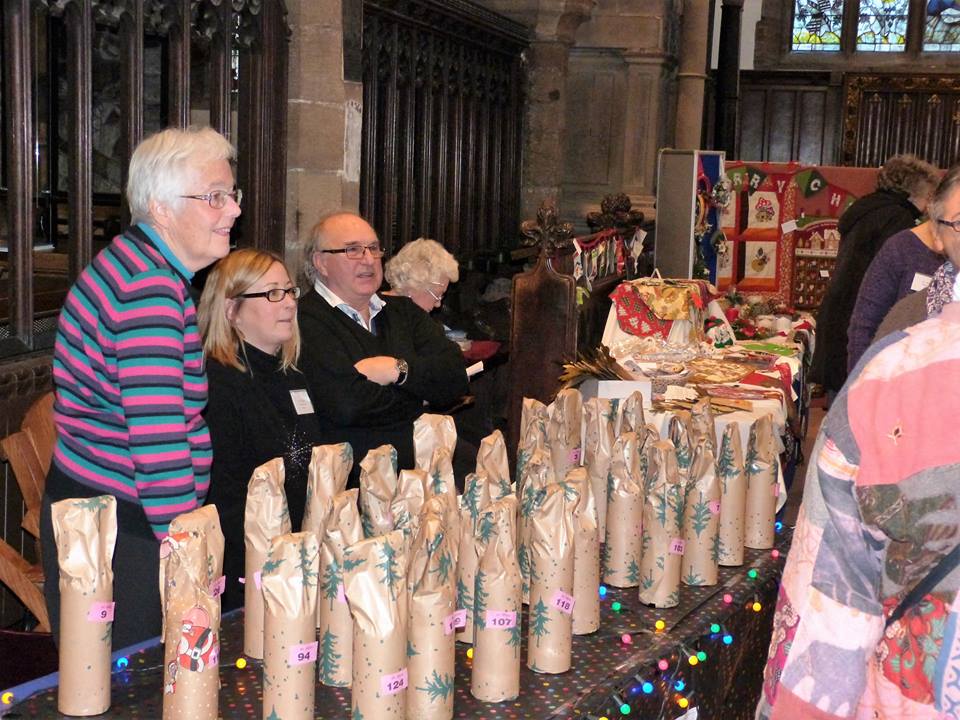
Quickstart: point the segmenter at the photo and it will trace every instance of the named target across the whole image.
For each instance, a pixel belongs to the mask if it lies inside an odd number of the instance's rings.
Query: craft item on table
[[[514,490],[511,483],[506,443],[501,430],[495,430],[490,434],[482,439],[477,455],[476,472],[480,474],[485,474],[490,481],[497,484],[498,488],[494,500],[511,494]]]
[[[452,416],[436,414],[424,413],[414,421],[413,440],[414,446],[416,467],[423,470],[429,470],[435,451],[438,447],[444,447],[453,455],[457,440],[457,430]]]
[[[561,389],[573,388],[590,378],[594,378],[598,380],[623,380],[632,381],[636,379],[634,374],[614,358],[607,347],[601,344],[595,349],[578,350],[575,359],[562,362],[563,371],[559,377],[561,384]]]
[[[684,512],[684,484],[677,465],[676,452],[672,442],[662,439],[648,448],[647,473],[650,479],[643,506],[643,553],[641,563],[639,601],[660,608],[675,607],[679,602],[679,591],[681,568],[681,560],[684,550],[682,527]]]
[[[716,427],[712,404],[710,397],[702,397],[695,402],[690,411],[690,443],[694,447],[700,438],[705,439],[716,457],[717,447]]]
[[[482,702],[500,702],[514,699],[519,695],[520,685],[521,621],[521,575],[517,560],[517,520],[518,504],[515,496],[509,495],[495,502],[487,508],[480,520],[479,528],[490,528],[489,532],[479,533],[476,551],[479,557],[479,564],[473,588],[475,635],[471,683],[471,694]]]
[[[393,445],[382,445],[369,451],[360,464],[360,476],[359,480],[361,517],[365,537],[370,538],[385,534],[394,529],[394,520],[390,507],[397,490],[397,454]]]
[[[523,475],[524,466],[536,448],[548,449],[547,427],[549,420],[549,412],[546,405],[539,401],[531,398],[523,398],[522,405],[520,430],[516,462],[517,496],[521,499],[520,480]]]
[[[436,447],[428,471],[428,478],[425,498],[440,497],[444,500],[444,526],[450,538],[459,538],[459,505],[452,462],[452,452],[445,447]],[[459,559],[459,544],[455,540],[451,545],[455,562]]]
[[[616,435],[620,435],[628,432],[635,432],[645,424],[645,418],[643,406],[644,400],[642,393],[638,390],[633,392],[625,399],[619,402],[619,411],[616,423]]]
[[[518,529],[518,560],[523,580],[523,602],[528,603],[531,573],[530,542],[531,518],[543,500],[546,487],[554,481],[553,468],[549,452],[545,449],[536,448],[524,466],[522,475],[518,479],[519,520]]]
[[[605,541],[603,552],[603,577],[605,583],[614,587],[636,587],[640,580],[640,564],[642,548],[643,482],[638,446],[640,439],[636,433],[629,432],[618,436],[614,445],[607,489],[608,502]]]
[[[612,451],[615,440],[615,426],[618,407],[618,401],[613,399],[594,397],[583,402],[583,419],[584,455],[585,465],[595,500],[598,517],[599,536],[605,538],[607,499],[607,476],[609,472]]]
[[[724,429],[717,461],[717,475],[720,482],[719,548],[718,561],[721,566],[738,566],[744,563],[744,535],[747,483],[743,462],[743,455],[739,430],[735,423],[729,423]]]
[[[681,410],[673,413],[669,421],[668,430],[668,439],[672,442],[675,449],[677,466],[682,483],[686,486],[689,479],[690,469],[692,458],[692,448],[691,437],[692,433],[691,424],[692,420],[691,413],[687,411]]]
[[[600,628],[600,600],[598,590],[600,579],[600,540],[596,502],[586,468],[581,467],[571,469],[562,484],[572,487],[579,497],[573,513],[574,529],[574,576],[572,624],[572,631],[574,635],[590,634]]]
[[[323,537],[323,523],[329,514],[334,496],[345,489],[353,463],[352,448],[348,442],[338,444],[313,446],[311,454],[311,458],[308,470],[305,508],[301,530],[315,533],[319,544]],[[319,612],[316,621],[319,628]]]
[[[703,384],[736,383],[751,373],[755,369],[747,365],[735,362],[722,355],[696,358],[687,362],[686,366],[690,373],[687,378],[687,382],[691,384]]]
[[[448,720],[453,717],[455,665],[455,630],[464,620],[464,613],[457,614],[455,581],[456,567],[443,523],[443,507],[440,498],[433,498],[424,513],[418,533],[412,545],[407,580],[409,599],[407,666],[409,688],[407,692],[406,717],[412,720]]]
[[[720,489],[712,443],[702,436],[697,439],[693,454],[684,505],[683,534],[684,548],[681,564],[681,579],[685,584],[693,586],[716,585],[718,576]]]
[[[392,517],[395,529],[402,530],[408,542],[412,542],[418,532],[421,512],[425,503],[428,478],[426,471],[418,469],[412,470],[401,470],[398,477],[396,492],[390,504],[390,513]]]
[[[548,485],[543,501],[531,517],[530,545],[531,571],[528,628],[527,666],[535,672],[557,674],[570,670],[572,658],[572,615],[574,607],[573,587],[574,581],[574,523],[573,512],[579,500],[578,494],[568,485],[555,483]]]
[[[768,549],[773,547],[775,536],[775,518],[780,488],[779,479],[779,460],[773,426],[772,415],[768,413],[754,422],[751,427],[744,465],[747,486],[745,508],[744,543],[747,548]]]
[[[262,568],[273,538],[291,532],[291,522],[284,488],[285,472],[283,458],[275,458],[255,469],[248,484],[244,521],[245,544],[244,625],[243,653],[249,657],[263,659],[263,624],[264,616],[263,599],[260,583]]]
[[[347,548],[344,554],[344,570],[346,597],[354,620],[352,691],[352,717],[398,720],[405,718],[408,687],[407,651],[408,594],[405,580],[408,567],[408,557],[402,531],[393,531],[384,535],[363,540]]]
[[[89,498],[61,500],[52,504],[51,513],[59,569],[60,625],[58,642],[59,660],[59,681],[57,691],[57,709],[65,715],[78,716],[98,715],[107,711],[111,703],[111,679],[112,623],[114,615],[112,562],[117,535],[116,498],[108,495]]]
[[[500,489],[499,484],[490,481],[484,473],[469,473],[465,480],[464,492],[461,498],[459,547],[457,556],[458,560],[456,571],[457,603],[457,610],[465,613],[466,621],[457,628],[455,639],[472,644],[474,635],[472,593],[478,561],[478,557],[475,550],[476,536],[483,511],[493,502]]]
[[[319,545],[314,532],[299,532],[274,537],[260,578],[265,604],[263,681],[263,717],[290,720],[311,720],[314,716],[314,708],[318,646],[315,623],[318,594],[319,566]]]
[[[582,397],[579,391],[573,388],[561,390],[548,408],[549,418],[547,429],[548,441],[555,478],[563,478],[571,467],[579,466],[581,462],[582,444],[581,426],[582,422]]]
[[[222,574],[224,541],[216,508],[211,505],[178,516],[170,523],[167,536],[160,544],[160,584],[164,621],[164,663],[163,720],[216,720],[218,713],[221,600],[224,579]],[[315,630],[311,615],[308,620],[310,632]]]
[[[348,605],[344,588],[345,549],[361,541],[363,537],[361,521],[357,506],[359,489],[354,488],[337,494],[333,500],[330,512],[325,522],[319,562],[320,586],[318,601],[319,632],[318,667],[319,680],[326,686],[350,687],[352,675],[353,622]]]

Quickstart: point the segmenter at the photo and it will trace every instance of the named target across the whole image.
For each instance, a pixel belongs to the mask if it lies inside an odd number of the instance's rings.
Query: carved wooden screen
[[[960,160],[960,76],[917,75],[847,75],[845,79],[843,123],[843,164],[861,166],[879,166],[890,156],[899,153],[913,153],[944,169]]]
[[[58,309],[70,282],[127,219],[122,192],[129,156],[144,135],[168,125],[209,124],[231,138],[238,148],[237,184],[244,189],[244,208],[233,237],[240,244],[283,250],[286,94],[266,90],[286,86],[288,29],[282,0],[4,0],[0,6],[3,70],[0,106],[4,143],[0,167],[0,357],[48,345]]]
[[[482,249],[512,245],[518,229],[522,103],[522,53],[527,43],[523,27],[462,0],[365,0],[363,56],[364,105],[360,203],[362,214],[371,221],[388,253],[419,236],[433,237],[462,258]]]

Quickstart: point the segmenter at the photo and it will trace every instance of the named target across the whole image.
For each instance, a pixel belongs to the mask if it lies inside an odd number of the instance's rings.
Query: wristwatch
[[[398,374],[397,379],[394,384],[398,386],[403,385],[407,379],[409,370],[409,367],[407,361],[401,358],[396,358],[396,367]]]

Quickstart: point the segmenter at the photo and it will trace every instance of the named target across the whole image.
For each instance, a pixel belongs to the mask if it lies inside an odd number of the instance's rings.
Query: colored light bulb
[[[722,639],[723,643],[727,645],[728,645],[732,644],[733,640],[733,636],[729,634],[725,634]]]
[[[657,619],[655,623],[655,628],[657,632],[661,632],[665,629],[666,625],[665,621],[661,619]]]
[[[467,649],[467,657],[472,660],[474,655],[474,650],[472,647]]]
[[[702,650],[697,652],[696,656],[700,662],[705,662],[707,659],[707,654],[703,651]]]
[[[783,523],[780,521],[776,521],[775,524],[775,529],[776,533],[781,531],[783,527]]]
[[[620,707],[620,713],[623,715],[629,715],[631,710],[630,705],[626,703],[622,703]]]
[[[618,601],[614,601],[611,605],[612,610],[615,612],[620,612],[620,611],[622,607],[621,603]]]
[[[128,666],[129,662],[126,657],[121,657],[116,660],[116,665],[118,669],[124,669]]]
[[[624,644],[628,645],[632,644],[632,638],[630,634],[626,633],[625,633],[621,635],[621,642]]]
[[[238,669],[244,669],[247,665],[247,660],[243,657],[241,657],[237,659],[235,664]]]
[[[762,606],[760,602],[755,601],[752,605],[751,608],[756,612],[760,612],[762,608]]]
[[[669,667],[669,662],[665,659],[660,659],[658,663],[658,668],[662,671],[666,671]]]
[[[756,579],[758,576],[758,572],[755,568],[751,568],[748,572],[747,574],[750,579]]]
[[[688,657],[688,663],[692,666],[694,666],[698,664],[699,660],[697,656],[696,655],[692,655]]]
[[[686,697],[681,697],[677,700],[678,705],[681,709],[685,709],[689,706],[689,702]]]
[[[14,696],[12,692],[7,691],[3,693],[0,697],[0,701],[5,705],[9,705],[13,703]]]
[[[733,602],[733,596],[729,593],[727,593],[723,595],[723,601],[725,604],[729,604]]]
[[[653,691],[653,685],[650,681],[645,681],[641,687],[642,691],[646,694],[651,694]]]
[[[710,627],[711,634],[712,633],[719,633],[721,629],[721,626],[717,623],[712,623]]]
[[[685,684],[683,680],[679,679],[674,683],[674,687],[676,691],[681,692],[685,688]]]
[[[774,549],[771,551],[771,555],[774,559],[778,559],[780,555],[780,551],[778,549]]]

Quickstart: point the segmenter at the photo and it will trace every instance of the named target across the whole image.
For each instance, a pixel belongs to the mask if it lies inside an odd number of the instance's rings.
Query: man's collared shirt
[[[375,334],[373,328],[373,320],[386,304],[378,295],[374,294],[369,298],[369,310],[370,320],[368,324],[357,310],[345,302],[318,279],[314,283],[315,290],[330,306],[338,309],[368,331]]]

